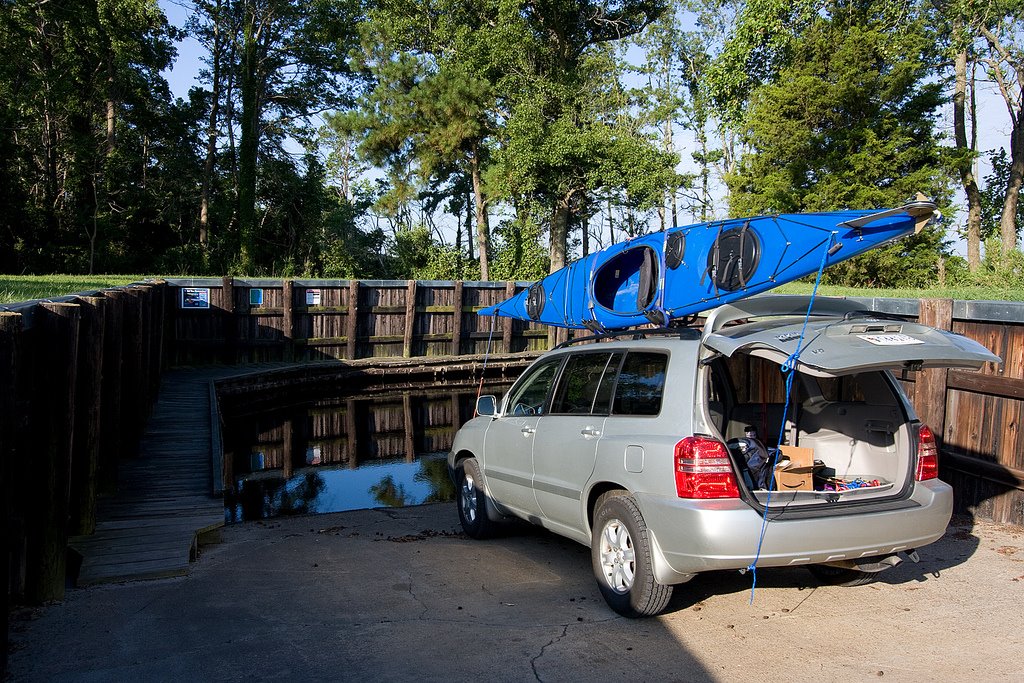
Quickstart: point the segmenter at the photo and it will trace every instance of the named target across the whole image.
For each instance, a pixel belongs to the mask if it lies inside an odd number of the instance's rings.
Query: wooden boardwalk
[[[225,514],[222,499],[213,495],[210,382],[246,370],[236,367],[171,370],[162,376],[159,396],[140,443],[138,457],[120,462],[118,472],[118,494],[98,502],[95,534],[70,538],[69,545],[83,557],[77,585],[179,576],[187,573],[190,562],[195,559],[199,535],[223,526]]]
[[[275,391],[285,386],[301,386],[301,382],[322,374],[331,383],[348,371],[387,379],[392,383],[421,376],[447,383],[455,371],[474,373],[481,371],[482,356],[462,356],[409,359],[370,358],[349,362],[333,361],[300,364],[270,363],[171,370],[163,374],[158,398],[140,442],[138,457],[118,463],[118,494],[98,501],[95,534],[70,538],[68,545],[82,557],[77,586],[178,576],[188,573],[190,562],[195,561],[199,536],[223,526],[225,519],[222,491],[222,453],[211,444],[219,441],[219,423],[214,425],[213,382],[253,374],[233,389],[247,393],[260,389]],[[514,378],[537,354],[492,355],[488,371]],[[220,388],[230,393],[232,382]]]

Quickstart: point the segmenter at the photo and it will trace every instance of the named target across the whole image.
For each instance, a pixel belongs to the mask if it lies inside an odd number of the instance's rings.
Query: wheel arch
[[[647,533],[651,548],[653,571],[656,580],[661,584],[670,585],[684,583],[693,578],[696,574],[680,572],[673,568],[663,551],[655,531],[648,526]],[[593,484],[587,496],[586,521],[588,530],[593,537],[593,526],[596,504],[600,497],[606,493],[614,491],[619,491],[626,495],[637,497],[626,486],[612,481],[604,481]]]
[[[586,523],[588,532],[593,535],[593,526],[596,504],[599,498],[606,493],[613,491],[620,491],[625,494],[629,495],[630,491],[624,486],[614,482],[607,481],[595,483],[590,489],[587,498],[586,511]]]
[[[471,458],[475,459],[480,470],[481,480],[479,484],[485,494],[485,512],[488,518],[495,522],[507,522],[511,517],[494,500],[491,495],[483,464],[479,456],[470,450],[464,448],[458,450],[451,458],[451,463],[449,468],[452,480],[457,482],[456,471],[465,461]]]

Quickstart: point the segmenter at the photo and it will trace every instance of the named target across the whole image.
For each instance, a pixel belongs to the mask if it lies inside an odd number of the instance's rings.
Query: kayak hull
[[[823,261],[825,268],[913,233],[934,214],[935,204],[923,200],[895,209],[876,211],[846,211],[765,216],[700,223],[641,236],[588,255],[551,274],[503,302],[479,311],[479,315],[497,315],[573,329],[609,330],[645,324],[668,325],[671,321],[769,290],[780,285],[817,272]]]

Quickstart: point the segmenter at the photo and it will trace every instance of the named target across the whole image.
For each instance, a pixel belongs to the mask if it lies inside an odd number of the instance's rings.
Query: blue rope
[[[837,233],[832,231],[831,239],[827,241],[821,260],[812,292],[799,337],[794,351],[781,366],[781,370],[786,376],[785,388],[786,387],[784,407],[777,442],[778,446],[782,444],[785,432],[786,418],[790,405],[793,380],[795,376],[795,370],[801,354],[806,330],[813,307],[814,301],[818,291],[833,239]],[[773,488],[769,487],[765,505],[765,510],[754,560],[747,568],[752,574],[752,584],[749,604],[753,605],[757,582],[757,565],[761,552],[768,522],[768,518]],[[780,449],[776,447],[770,470],[774,473],[779,457]]]

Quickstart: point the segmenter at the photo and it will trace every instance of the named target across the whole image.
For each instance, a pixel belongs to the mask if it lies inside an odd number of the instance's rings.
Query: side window
[[[557,386],[551,408],[551,413],[566,414],[590,414],[594,408],[595,397],[611,355],[610,353],[580,353],[570,357],[566,362]]]
[[[667,361],[667,355],[662,353],[638,352],[628,353],[619,376],[615,391],[613,415],[656,415],[660,413]]]
[[[508,409],[512,415],[539,415],[543,413],[545,400],[563,358],[559,357],[542,362],[531,370],[529,375],[517,384],[509,398]]]

